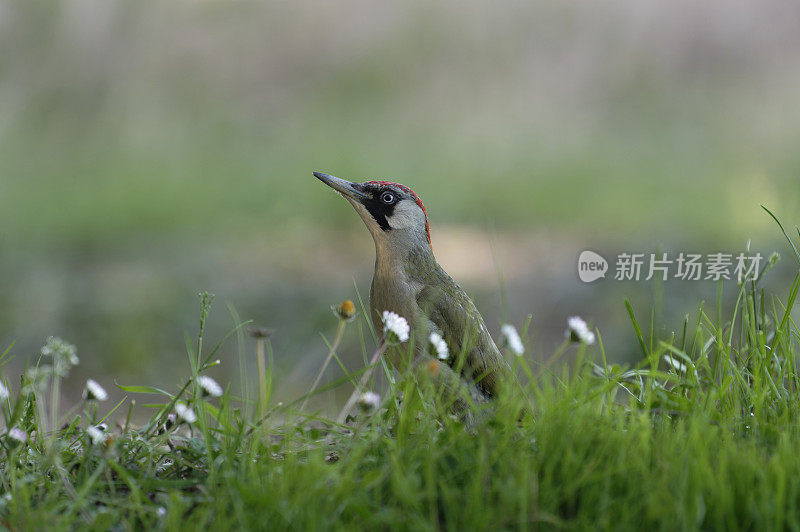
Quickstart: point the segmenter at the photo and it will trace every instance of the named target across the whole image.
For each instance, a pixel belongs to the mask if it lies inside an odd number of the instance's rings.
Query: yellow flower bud
[[[349,321],[353,319],[356,314],[356,310],[353,302],[348,299],[343,302],[339,305],[332,306],[332,310],[337,317],[342,320]]]

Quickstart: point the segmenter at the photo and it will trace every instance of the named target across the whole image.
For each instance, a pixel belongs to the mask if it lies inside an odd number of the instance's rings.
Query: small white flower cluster
[[[575,341],[590,345],[595,342],[595,335],[589,328],[585,321],[581,318],[577,316],[573,316],[568,319],[568,328],[565,333],[566,338],[570,339],[571,341]]]
[[[9,398],[10,396],[10,392],[8,388],[3,384],[5,383],[0,382],[0,400],[4,400]]]
[[[508,347],[515,355],[522,355],[524,352],[524,346],[519,334],[514,326],[510,324],[505,324],[501,326],[501,333],[502,343]]]
[[[449,355],[449,350],[446,342],[437,332],[431,332],[429,339],[429,353],[439,359],[444,361],[448,359]]]
[[[50,336],[46,340],[45,344],[41,350],[42,357],[51,357],[53,360],[52,370],[55,375],[61,377],[66,377],[72,367],[79,364],[79,359],[77,355],[77,350],[75,346],[57,337]],[[45,369],[44,365],[39,369]]]
[[[361,394],[358,399],[357,403],[359,407],[364,413],[368,413],[374,411],[379,407],[381,403],[381,399],[380,395],[374,392],[369,391]]]
[[[75,346],[57,337],[50,336],[46,340],[45,344],[41,350],[41,356],[54,357],[63,356],[67,361],[73,365],[77,365],[79,362],[77,355],[77,350]]]
[[[177,401],[174,406],[175,410],[179,417],[185,421],[190,424],[194,423],[197,419],[196,415],[192,409],[181,401]]]
[[[108,395],[104,388],[98,384],[95,380],[91,379],[87,379],[85,387],[83,393],[83,397],[88,401],[96,400],[99,401],[105,401],[108,397]]]
[[[201,388],[204,395],[215,397],[220,397],[223,395],[223,391],[219,384],[212,378],[204,375],[197,378],[197,382]]]
[[[405,342],[409,339],[410,327],[406,319],[398,315],[397,313],[386,310],[382,312],[382,319],[384,327],[385,340],[389,345],[394,345]]]

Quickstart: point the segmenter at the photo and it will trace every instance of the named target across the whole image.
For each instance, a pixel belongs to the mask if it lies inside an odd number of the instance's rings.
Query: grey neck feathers
[[[415,230],[401,229],[394,229],[390,231],[372,232],[376,250],[375,276],[391,276],[404,275],[411,255],[415,256],[415,262],[422,258],[429,260],[435,264],[435,260],[432,249],[426,235]]]

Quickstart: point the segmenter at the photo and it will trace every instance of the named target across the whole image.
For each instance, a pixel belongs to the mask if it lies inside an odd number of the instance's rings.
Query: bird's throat
[[[436,263],[431,247],[426,240],[404,238],[397,232],[391,235],[383,234],[373,234],[376,254],[375,267],[375,276],[390,277],[405,276],[411,263],[417,263],[421,260]]]

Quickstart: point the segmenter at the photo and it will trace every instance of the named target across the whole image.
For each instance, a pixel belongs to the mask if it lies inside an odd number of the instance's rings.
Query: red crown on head
[[[422,210],[425,217],[426,231],[427,238],[432,247],[430,232],[430,229],[426,210],[422,201],[414,191],[408,187],[399,183],[388,181],[377,180],[373,181],[368,181],[367,184],[370,184],[384,186],[394,186],[406,193],[410,194],[416,203]]]

